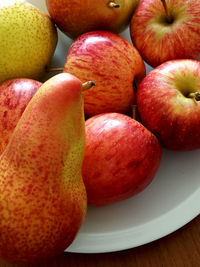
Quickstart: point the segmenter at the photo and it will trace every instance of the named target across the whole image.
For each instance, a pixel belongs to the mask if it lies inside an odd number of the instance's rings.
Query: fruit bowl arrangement
[[[183,226],[200,213],[200,183],[198,166],[200,161],[200,44],[200,20],[187,21],[191,14],[200,12],[200,5],[193,0],[187,1],[191,4],[187,8],[184,0],[174,1],[151,0],[133,1],[112,1],[110,7],[114,5],[117,13],[120,5],[125,6],[126,19],[117,15],[111,19],[117,23],[115,27],[110,23],[108,29],[107,13],[98,13],[103,22],[96,26],[96,17],[91,12],[91,24],[80,24],[86,17],[73,17],[73,10],[71,15],[72,21],[65,20],[72,26],[67,29],[63,23],[61,8],[56,6],[62,1],[51,1],[27,0],[46,14],[50,13],[58,27],[50,29],[51,47],[43,42],[41,51],[37,48],[36,55],[40,53],[46,68],[41,64],[39,82],[23,78],[24,88],[29,81],[31,87],[30,94],[23,98],[21,93],[19,99],[12,103],[12,82],[3,83],[0,107],[5,114],[9,114],[11,123],[7,128],[15,132],[11,142],[4,136],[10,134],[4,131],[5,117],[3,122],[1,151],[3,159],[0,168],[1,172],[9,173],[9,177],[16,176],[20,185],[22,176],[27,172],[25,191],[27,190],[26,198],[21,198],[16,187],[13,194],[22,200],[11,205],[10,209],[21,214],[21,225],[29,225],[28,218],[31,209],[38,213],[38,208],[46,205],[50,223],[44,237],[36,219],[31,230],[24,228],[24,233],[30,236],[30,248],[22,249],[22,256],[16,256],[16,251],[23,247],[24,236],[10,254],[3,246],[7,241],[7,231],[0,245],[0,257],[11,262],[28,263],[44,259],[37,256],[29,256],[27,251],[43,244],[49,246],[49,255],[45,250],[41,249],[45,259],[62,252],[63,244],[67,244],[66,252],[95,253],[117,251],[142,245],[162,237]],[[50,166],[51,173],[56,173],[53,164],[69,152],[68,162],[61,162],[62,172],[71,177],[79,175],[81,169],[87,193],[76,180],[72,191],[77,201],[74,205],[70,192],[57,197],[57,193],[64,184],[46,185],[50,180],[46,179],[45,166]],[[23,204],[29,200],[28,194],[32,195],[34,186],[29,182],[29,171],[27,166],[34,170],[34,164],[29,166],[27,157],[36,158],[37,167],[35,174],[42,179],[37,185],[36,194],[41,190],[42,194],[33,197],[38,200],[23,210]],[[0,224],[0,231],[10,228],[11,237],[18,234],[14,216],[10,217],[12,225]],[[69,236],[69,241],[65,242],[59,237],[60,244],[52,245],[62,226]],[[81,98],[81,89],[83,93],[86,134],[85,140]],[[35,70],[39,64],[33,53],[27,61],[27,73],[31,60],[36,61]],[[0,208],[7,206],[7,195],[2,197]],[[20,103],[20,111],[16,114],[12,112],[12,107]],[[14,86],[23,88],[22,83],[12,80]],[[51,208],[48,202],[51,197],[55,200]],[[178,36],[184,32],[186,37],[182,41]],[[73,88],[73,93],[67,96],[69,88]],[[38,231],[38,238],[34,237],[34,231]],[[66,104],[63,99],[66,97],[70,102]],[[84,152],[83,168],[80,167]],[[66,93],[60,90],[66,86]],[[9,98],[9,105],[3,98]],[[65,226],[63,219],[71,226]],[[69,11],[77,7],[71,5]],[[55,93],[51,94],[56,83]],[[67,204],[72,202],[68,211]],[[70,133],[65,124],[70,126]],[[154,36],[159,42],[155,44]],[[149,12],[147,5],[152,6]],[[134,9],[134,17],[130,20]],[[88,204],[86,213],[86,197]],[[61,10],[57,15],[55,10]],[[130,15],[127,10],[133,10]],[[167,39],[161,38],[167,34]],[[0,68],[0,83],[2,73]],[[34,79],[31,74],[25,74]],[[54,142],[58,137],[60,142]],[[184,9],[188,12],[185,17]],[[34,101],[29,103],[32,96]],[[56,224],[55,217],[60,223]],[[6,152],[2,153],[7,145]],[[15,165],[11,164],[14,158]],[[21,165],[20,160],[26,165]],[[28,258],[23,258],[26,253]],[[155,30],[157,34],[151,34]]]

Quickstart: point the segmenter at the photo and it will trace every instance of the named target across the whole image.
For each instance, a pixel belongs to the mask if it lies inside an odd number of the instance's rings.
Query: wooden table
[[[73,267],[200,267],[200,216],[198,216],[188,224],[175,232],[161,239],[139,247],[119,252],[99,254],[87,254],[65,253],[52,260],[39,265],[26,265],[30,267],[47,267],[56,267],[60,266]],[[19,266],[5,263],[0,260],[0,267],[13,267]]]

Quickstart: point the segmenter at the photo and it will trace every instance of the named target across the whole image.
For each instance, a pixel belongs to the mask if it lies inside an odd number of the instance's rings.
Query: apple
[[[149,73],[138,87],[137,98],[138,111],[143,124],[158,137],[162,145],[168,149],[175,150],[190,150],[200,148],[200,62],[196,60],[188,59],[183,60],[179,59],[166,62],[157,67]]]
[[[122,37],[114,33],[103,31],[93,31],[82,35],[73,43],[68,53],[64,67],[64,71],[72,74],[79,78],[82,82],[86,82],[87,80],[91,80],[95,82],[96,86],[89,90],[84,92],[84,103],[85,113],[87,116],[91,116],[106,112],[115,112],[126,113],[131,107],[135,98],[133,83],[138,85],[145,75],[145,65],[139,53],[132,44]]]
[[[104,113],[92,117],[86,121],[86,144],[82,170],[83,178],[86,188],[88,199],[88,204],[96,206],[103,206],[129,198],[137,194],[146,188],[150,184],[154,177],[160,164],[161,156],[161,147],[156,137],[139,122],[126,115],[118,113]]]
[[[169,60],[178,59],[200,59],[200,1],[194,0],[142,0],[132,18],[130,26],[130,33],[133,43],[139,51],[145,61],[151,66],[155,67]]]
[[[102,30],[113,31],[118,33],[127,27],[130,22],[132,15],[140,0],[97,0],[99,1],[89,0],[85,1],[79,0],[46,0],[47,8],[51,16],[56,23],[59,28],[66,34],[72,38],[78,37],[80,35],[86,32],[94,30]]]
[[[0,155],[2,154],[6,147],[15,128],[22,114],[32,97],[41,85],[41,83],[35,80],[22,78],[17,78],[19,79],[14,79],[8,80],[4,82],[0,85]]]

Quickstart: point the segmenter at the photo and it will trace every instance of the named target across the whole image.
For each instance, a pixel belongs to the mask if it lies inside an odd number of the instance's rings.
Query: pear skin
[[[34,6],[27,2],[22,0],[5,0],[0,2],[0,78],[0,83],[6,80],[14,78],[25,78],[38,79],[42,78],[45,72],[46,68],[50,63],[56,48],[58,36],[57,35],[57,30],[54,24],[48,15],[44,13]]]
[[[72,75],[62,73],[55,76],[42,85],[30,101],[17,125],[10,141],[6,149],[0,159],[0,258],[12,263],[22,264],[39,262],[56,256],[64,251],[73,241],[85,218],[87,206],[87,201],[85,187],[83,183],[81,171],[85,144],[85,126],[83,109],[82,88],[82,84],[77,78]]]

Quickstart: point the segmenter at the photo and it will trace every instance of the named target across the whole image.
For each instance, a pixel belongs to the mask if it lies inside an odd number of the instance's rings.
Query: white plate
[[[79,233],[74,241],[66,251],[84,253],[95,253],[116,251],[135,247],[152,241],[162,237],[178,229],[190,221],[200,213],[200,172],[199,168],[200,162],[200,150],[188,152],[174,152],[164,150],[161,165],[155,178],[148,188],[138,195],[128,200],[105,207],[99,208],[93,208],[89,207],[86,219]],[[63,66],[67,53],[72,41],[59,31],[59,40],[55,55],[52,62],[52,66]],[[33,4],[46,12],[45,0],[28,0]],[[122,35],[130,41],[129,32],[127,29]],[[152,69],[147,65],[147,73]]]

